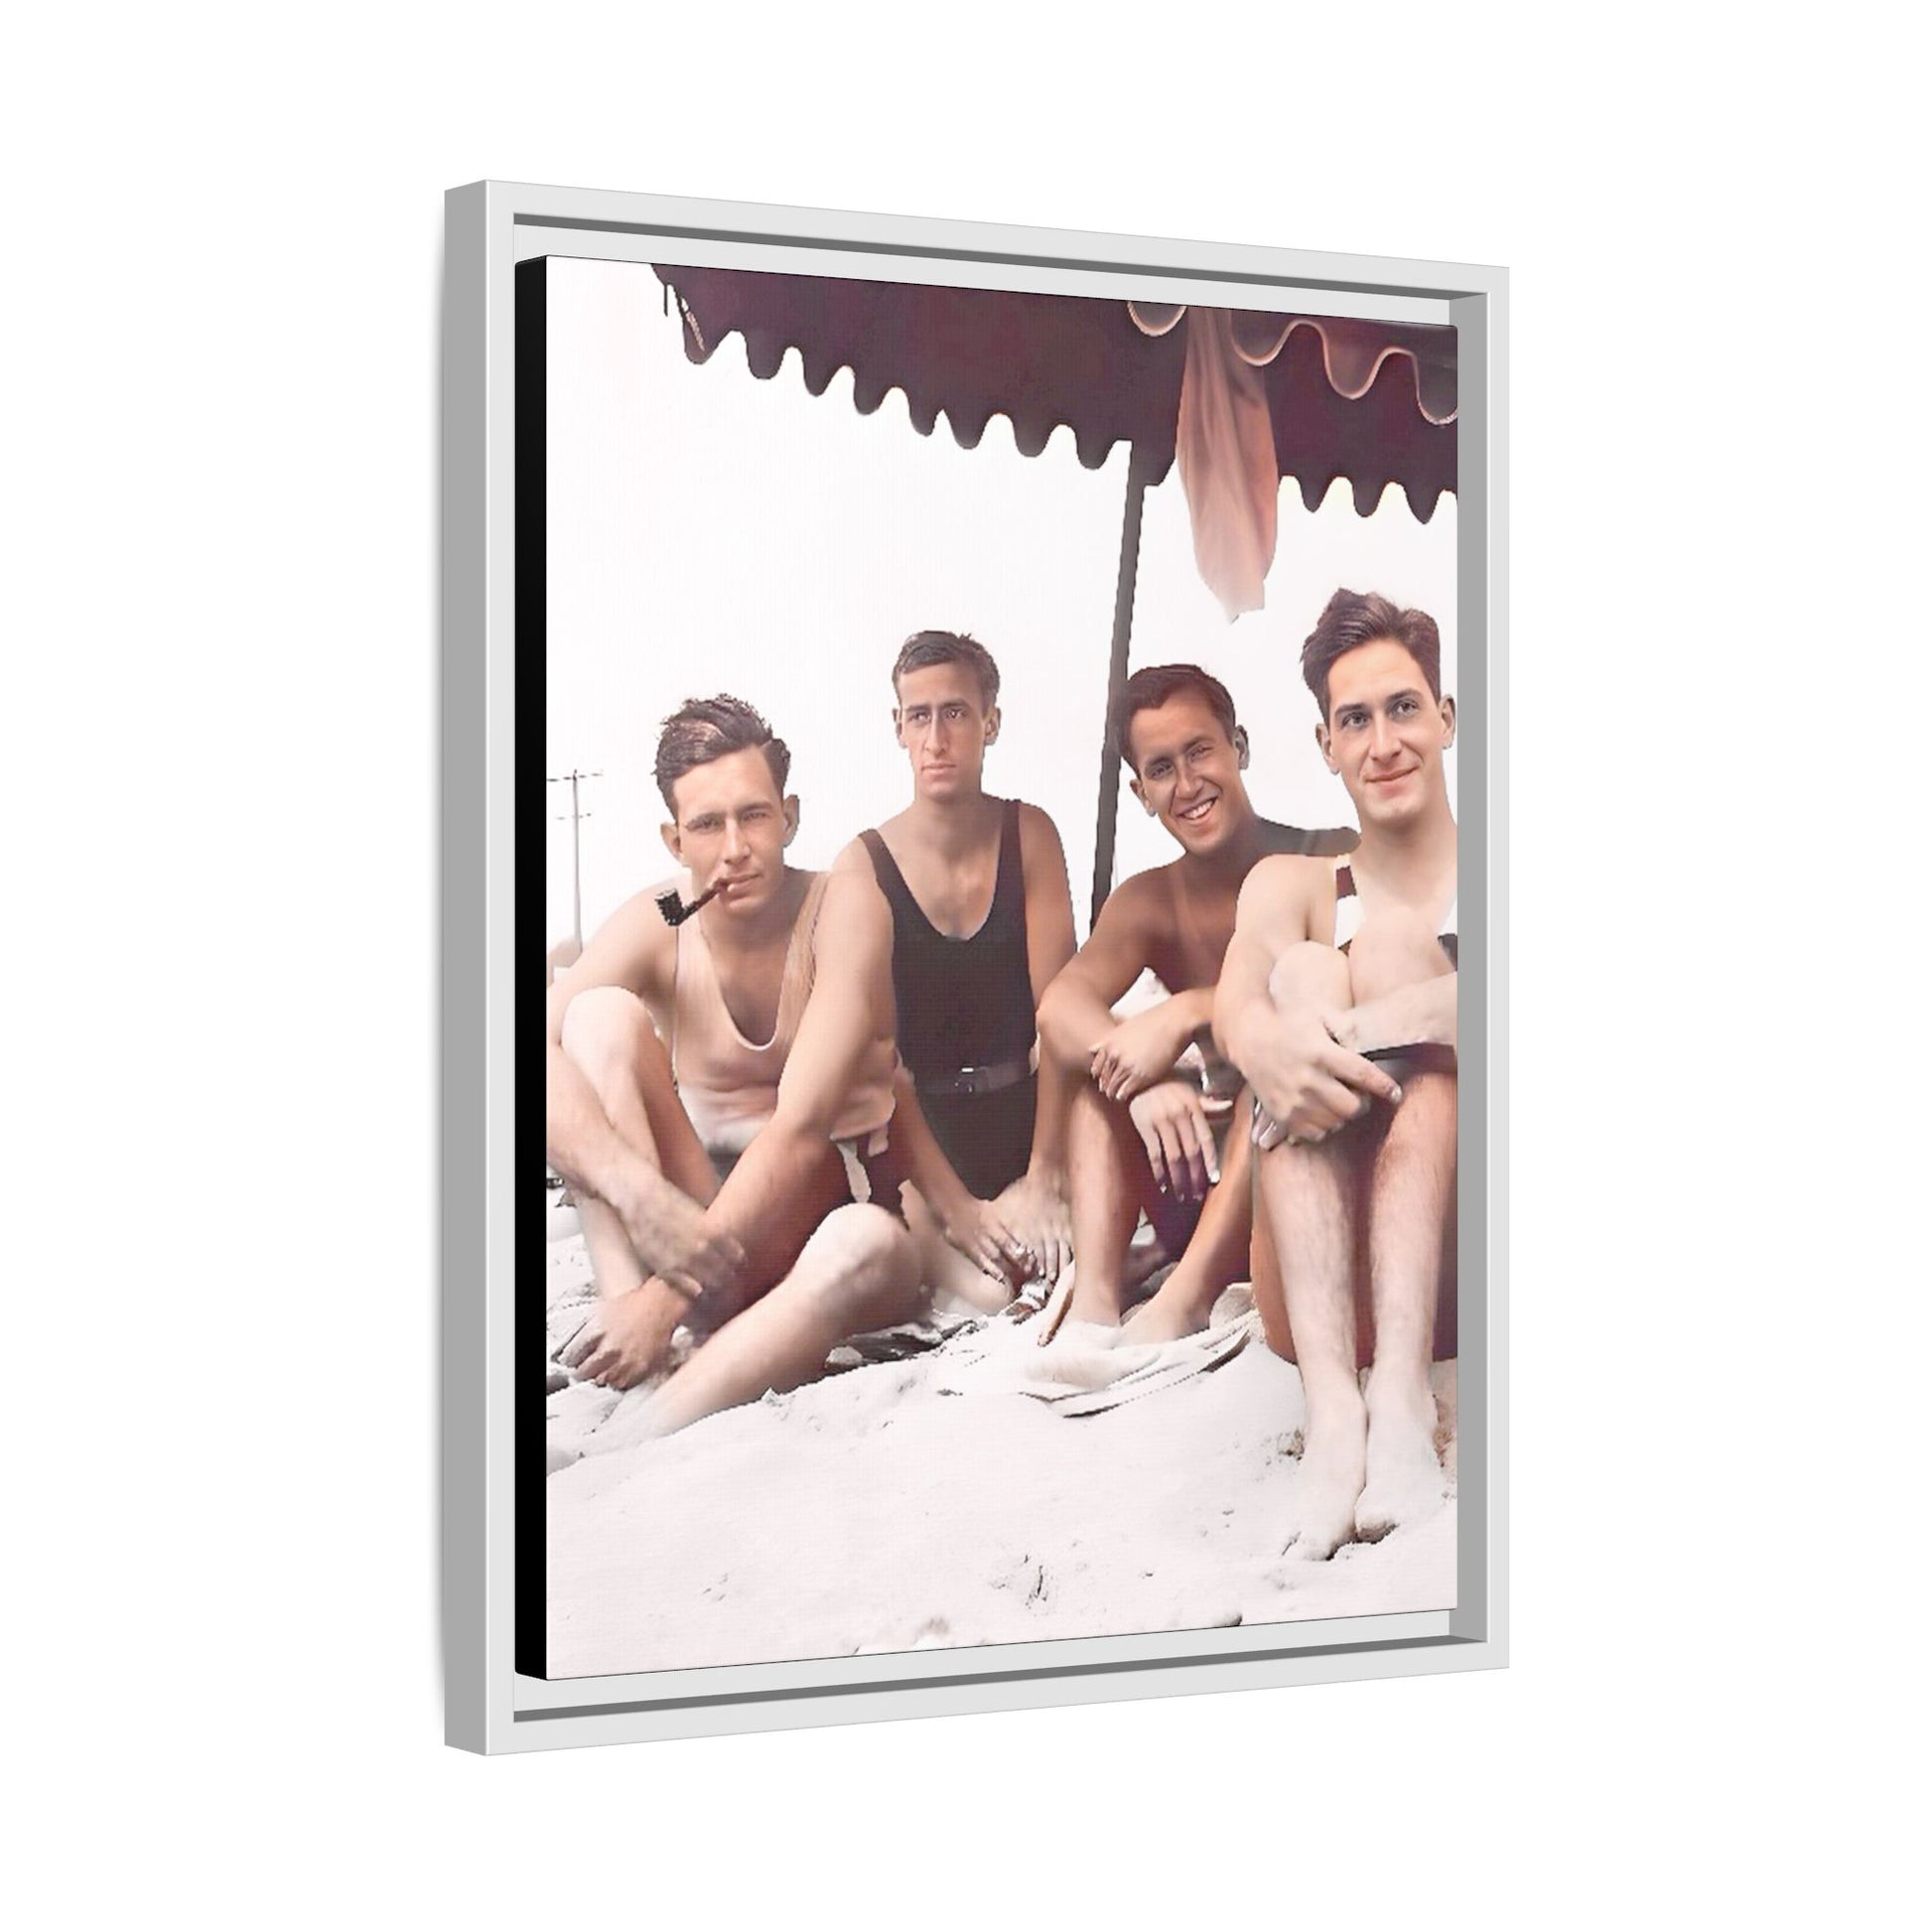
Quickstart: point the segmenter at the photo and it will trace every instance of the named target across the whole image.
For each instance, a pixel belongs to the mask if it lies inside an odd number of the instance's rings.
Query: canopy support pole
[[[1127,669],[1137,583],[1143,508],[1148,480],[1138,446],[1131,445],[1117,583],[1116,603],[1101,751],[1089,934],[1111,890],[1115,856],[1120,766],[1120,748],[1115,718],[1128,675]]]

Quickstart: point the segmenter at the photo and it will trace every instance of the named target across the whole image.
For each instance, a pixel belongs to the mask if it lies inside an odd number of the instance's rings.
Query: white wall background
[[[248,1925],[844,1922],[1505,1925],[1895,1922],[1920,1778],[1925,1489],[1922,978],[1924,385],[1916,76],[1882,9],[1855,2],[1818,29],[1693,8],[1246,10],[1073,29],[1035,5],[941,15],[561,8],[42,10],[15,24],[6,67],[5,791],[8,840],[8,1745],[21,1923]],[[438,1744],[433,1440],[435,380],[441,190],[480,175],[1509,263],[1514,277],[1512,1249],[1515,1665],[1509,1673],[480,1762]]]
[[[1060,827],[1081,934],[1089,912],[1101,733],[1128,463],[1124,446],[1096,473],[1081,469],[1066,429],[1035,460],[1019,456],[1003,418],[968,452],[945,430],[919,438],[897,391],[869,418],[852,408],[849,370],[812,398],[792,356],[771,381],[755,382],[734,337],[703,366],[685,360],[679,319],[648,266],[562,260],[549,269],[548,771],[601,773],[579,787],[591,815],[579,828],[585,933],[668,865],[657,830],[665,814],[650,774],[658,722],[686,697],[726,689],[759,705],[789,745],[803,813],[793,863],[824,867],[856,832],[901,808],[910,792],[905,760],[892,737],[890,667],[901,639],[926,626],[971,630],[1001,664],[1003,721],[987,783],[1039,804]],[[1292,481],[1281,489],[1279,542],[1264,609],[1230,624],[1198,575],[1177,468],[1145,498],[1131,665],[1198,661],[1229,685],[1255,750],[1248,782],[1259,810],[1304,827],[1352,823],[1352,808],[1312,742],[1316,712],[1299,673],[1300,644],[1336,586],[1382,591],[1439,616],[1447,689],[1455,690],[1455,500],[1446,496],[1423,525],[1393,487],[1371,517],[1357,517],[1344,482],[1311,514]],[[1115,878],[1170,860],[1177,848],[1121,785]],[[552,789],[547,939],[572,929],[571,831],[565,792]]]

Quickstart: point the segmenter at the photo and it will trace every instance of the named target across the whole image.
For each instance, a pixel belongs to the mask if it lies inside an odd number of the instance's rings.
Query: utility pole
[[[602,770],[588,771],[573,768],[568,773],[547,778],[546,783],[559,784],[567,783],[570,787],[570,809],[568,816],[572,825],[573,879],[573,936],[580,954],[583,946],[581,899],[581,862],[579,826],[583,820],[593,815],[580,808],[580,785],[582,780],[603,776]],[[567,815],[557,814],[560,820]]]

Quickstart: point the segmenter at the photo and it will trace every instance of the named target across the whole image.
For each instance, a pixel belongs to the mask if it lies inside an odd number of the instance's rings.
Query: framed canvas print
[[[1503,274],[1501,270],[478,183],[449,196],[444,401],[444,1588],[449,1739],[486,1751],[1480,1666],[1504,1660]]]

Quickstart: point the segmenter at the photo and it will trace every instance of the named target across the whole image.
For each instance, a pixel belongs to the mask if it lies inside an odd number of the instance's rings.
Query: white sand
[[[1455,1602],[1454,1364],[1437,1368],[1449,1495],[1430,1518],[1316,1564],[1281,1550],[1304,1406],[1299,1374],[1256,1339],[1219,1367],[1093,1416],[1073,1420],[1019,1388],[1056,1354],[1077,1374],[1084,1351],[1077,1335],[1040,1351],[1027,1327],[992,1321],[915,1360],[870,1366],[713,1418],[667,1440],[586,1457],[548,1479],[550,1643],[553,1675],[568,1676],[1447,1608]],[[552,1399],[552,1441],[575,1446],[610,1398],[582,1384]],[[553,1305],[575,1299],[587,1279],[579,1241],[551,1247]]]

